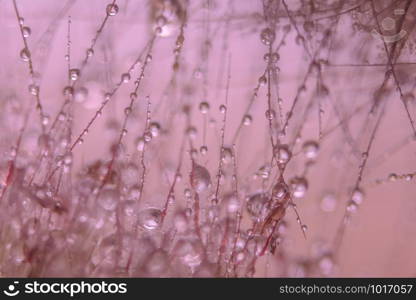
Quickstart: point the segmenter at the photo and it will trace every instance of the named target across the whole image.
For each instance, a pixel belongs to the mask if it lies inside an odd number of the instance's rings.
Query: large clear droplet
[[[81,87],[77,89],[76,90],[74,96],[74,100],[79,103],[83,103],[86,99],[88,95],[88,89],[84,88],[86,87]]]
[[[317,157],[319,149],[319,145],[317,142],[313,141],[308,141],[303,144],[303,150],[306,158],[310,159],[314,159]]]
[[[290,184],[294,198],[303,198],[305,195],[308,187],[308,183],[306,179],[303,177],[295,177],[290,180]]]
[[[256,218],[260,218],[266,214],[267,210],[267,204],[269,199],[268,198],[266,194],[262,193],[257,193],[249,197],[246,204],[246,208],[250,215]]]
[[[251,125],[252,121],[252,119],[251,115],[248,115],[248,114],[244,116],[243,119],[243,123],[246,127],[247,126]]]
[[[191,174],[191,183],[192,187],[197,191],[195,192],[201,192],[206,190],[211,184],[211,178],[209,173],[207,169],[204,167],[195,163],[193,163]]]
[[[226,112],[227,108],[225,105],[220,105],[219,109],[222,114],[224,114]]]
[[[210,107],[208,103],[209,102],[201,102],[199,106],[199,109],[202,114],[204,114],[208,113]]]
[[[154,230],[160,227],[162,219],[162,211],[156,208],[148,208],[141,211],[138,216],[138,222],[139,226],[146,230]]]
[[[289,190],[287,185],[286,184],[282,182],[279,182],[275,184],[272,190],[272,196],[275,201],[279,202],[283,201],[288,194]]]

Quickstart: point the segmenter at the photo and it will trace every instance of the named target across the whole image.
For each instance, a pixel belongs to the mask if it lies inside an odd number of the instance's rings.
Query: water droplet
[[[251,115],[245,115],[243,118],[243,123],[246,127],[247,126],[251,125],[252,121],[252,119]]]
[[[319,267],[322,273],[327,276],[330,275],[331,275],[334,265],[332,258],[328,255],[324,255],[319,261]]]
[[[89,48],[89,50],[88,48],[86,52],[87,56],[88,57],[92,57],[94,54],[94,50],[91,48]]]
[[[162,211],[156,208],[148,208],[141,211],[138,216],[138,222],[140,227],[147,230],[154,230],[160,227],[162,219]]]
[[[351,201],[348,202],[346,209],[348,212],[353,213],[357,211],[358,207],[358,206],[355,202],[351,200]]]
[[[86,99],[88,95],[88,91],[87,88],[83,87],[79,87],[81,88],[76,89],[74,96],[74,100],[79,103],[83,103]]]
[[[35,85],[36,84],[30,84],[28,88],[30,93],[35,96],[38,96],[39,92],[39,86]]]
[[[319,149],[319,145],[317,142],[313,141],[308,141],[303,144],[303,150],[306,157],[306,158],[310,159],[314,159],[317,157]]]
[[[146,261],[145,264],[144,269],[148,275],[148,276],[155,277],[159,277],[163,275],[167,270],[169,265],[169,258],[167,254],[164,250],[160,249],[159,249],[154,252],[151,255]]]
[[[265,216],[267,212],[267,208],[268,200],[269,200],[266,194],[262,193],[256,193],[248,198],[246,205],[246,208],[249,214],[257,219],[259,219]]]
[[[20,58],[24,61],[26,62],[30,60],[30,52],[27,48],[23,48],[20,52]]]
[[[118,192],[115,188],[106,186],[108,187],[103,188],[100,194],[98,201],[101,207],[102,207],[106,210],[111,211],[115,209],[119,200],[120,197]]]
[[[142,150],[143,152],[144,148],[145,142],[143,137],[139,137],[136,141],[136,149],[141,152]]]
[[[161,15],[160,15],[156,18],[155,22],[157,26],[162,27],[167,24],[167,20],[165,16]]]
[[[223,205],[225,205],[228,213],[231,214],[233,214],[237,212],[240,208],[240,202],[238,198],[235,193],[231,193],[224,197]]]
[[[288,194],[289,190],[287,185],[283,182],[278,182],[273,186],[272,193],[273,200],[280,202],[284,200]]]
[[[226,164],[230,163],[232,160],[232,150],[230,148],[224,147],[222,153],[222,162]]]
[[[413,93],[409,92],[410,93],[405,93],[407,94],[403,95],[403,99],[402,97],[403,101],[404,101],[410,104],[410,103],[415,101],[415,97]]]
[[[280,144],[282,145],[277,146],[274,152],[274,154],[279,164],[287,164],[291,158],[292,154],[290,150],[289,151],[289,146],[285,144]]]
[[[303,232],[306,232],[308,229],[307,225],[303,224],[302,226],[301,224],[301,228]]]
[[[44,115],[42,119],[42,124],[46,126],[47,125],[48,125],[50,118],[49,120],[49,116],[45,115]]]
[[[15,158],[17,154],[17,150],[16,147],[13,146],[10,151],[10,156],[11,158]]]
[[[261,76],[258,81],[261,86],[265,86],[267,84],[267,80],[266,76]]]
[[[273,52],[275,53],[266,53],[264,56],[264,58],[265,62],[270,63],[276,63],[280,58],[280,57],[277,53]]]
[[[268,179],[270,175],[271,169],[270,165],[268,164],[265,165],[260,167],[257,173],[258,175],[264,179]]]
[[[334,194],[330,193],[328,193],[322,198],[320,208],[325,212],[332,212],[335,210],[336,206],[336,198]]]
[[[129,82],[131,78],[130,74],[126,73],[124,73],[123,75],[122,73],[121,80],[123,83],[127,83]]]
[[[276,112],[272,109],[268,110],[270,109],[266,110],[265,115],[268,120],[273,120],[276,116]]]
[[[180,258],[184,264],[193,269],[202,263],[204,250],[200,242],[192,240],[181,239],[175,244],[174,251],[175,256]]]
[[[224,114],[225,113],[227,109],[225,105],[220,105],[219,109],[222,114]]]
[[[243,251],[241,251],[237,253],[235,257],[236,262],[242,262],[245,258],[245,252]]]
[[[63,160],[64,164],[68,166],[72,165],[73,159],[72,153],[68,153],[64,155]]]
[[[162,27],[156,26],[154,29],[154,30],[157,35],[161,35],[162,33]]]
[[[290,184],[294,198],[303,198],[305,195],[308,188],[308,184],[307,180],[303,177],[295,177],[290,180]]]
[[[199,106],[199,109],[202,114],[204,114],[208,113],[210,107],[208,102],[201,102]]]
[[[184,192],[185,197],[190,198],[192,195],[192,193],[190,189],[185,189]]]
[[[398,178],[397,174],[393,173],[390,173],[388,177],[389,181],[393,182],[397,180]]]
[[[130,163],[120,170],[120,178],[123,184],[124,184],[129,187],[136,185],[139,180],[139,169],[136,164],[132,163]]]
[[[137,94],[133,92],[130,94],[130,99],[134,101],[135,100],[137,99]]]
[[[260,36],[261,41],[264,45],[268,46],[272,43],[274,42],[275,38],[275,33],[272,29],[268,28],[266,28],[261,31]]]
[[[358,188],[357,188],[353,191],[352,195],[351,200],[352,201],[357,205],[359,205],[363,202],[364,198],[364,194],[362,190]]]
[[[192,186],[195,190],[197,192],[201,192],[206,190],[211,184],[211,178],[209,173],[207,169],[204,167],[195,163],[193,163],[192,168],[190,181]]]
[[[73,81],[79,80],[78,79],[80,75],[80,70],[78,69],[71,69],[69,72],[70,79]]]
[[[116,4],[108,4],[106,8],[106,11],[107,15],[111,16],[115,16],[118,13],[119,9],[118,5]]]
[[[301,45],[305,43],[305,38],[301,35],[297,35],[295,39],[295,41],[297,45]]]
[[[129,107],[126,107],[124,110],[125,115],[128,116],[132,111],[133,110]]]
[[[187,230],[188,226],[188,222],[187,217],[185,212],[181,211],[179,212],[177,212],[174,217],[174,225],[177,231],[180,232],[184,232]]]
[[[155,122],[151,122],[149,126],[149,129],[153,137],[155,137],[159,136],[161,129],[161,127],[159,123]]]
[[[63,90],[63,95],[68,97],[73,95],[74,91],[73,87],[71,86],[66,86]]]
[[[151,141],[153,137],[152,133],[149,131],[148,131],[144,133],[143,137],[145,142],[147,143]]]
[[[188,136],[192,139],[195,139],[197,134],[197,129],[195,127],[191,126],[189,128],[188,126],[187,132],[186,132]]]
[[[23,36],[26,38],[30,36],[31,34],[31,29],[28,27],[26,26],[22,28]]]
[[[202,155],[206,155],[208,150],[208,147],[204,145],[205,146],[201,146],[200,148],[200,152]]]

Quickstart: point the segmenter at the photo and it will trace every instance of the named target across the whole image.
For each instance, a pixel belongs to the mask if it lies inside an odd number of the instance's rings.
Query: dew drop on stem
[[[118,15],[117,14],[119,10],[119,8],[117,4],[108,4],[106,8],[106,11],[107,15],[112,16]]]
[[[199,109],[202,114],[204,114],[208,113],[210,107],[208,102],[201,102],[199,106]]]
[[[202,192],[208,189],[208,188],[211,184],[211,177],[207,169],[204,167],[195,163],[193,163],[192,168],[190,181],[193,188],[194,188],[196,192]]]
[[[20,52],[20,57],[23,61],[28,62],[30,59],[30,52],[27,48],[23,48]]]
[[[25,27],[22,28],[23,36],[26,38],[30,36],[31,35],[31,31],[30,27],[25,26]]]

